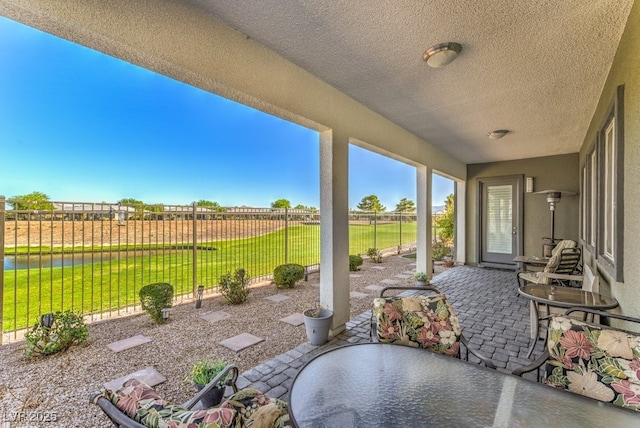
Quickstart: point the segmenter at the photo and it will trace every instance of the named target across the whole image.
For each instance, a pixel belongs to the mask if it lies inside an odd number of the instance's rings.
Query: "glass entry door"
[[[481,258],[482,264],[514,265],[513,258],[522,253],[522,240],[521,236],[522,224],[522,191],[522,176],[516,177],[505,177],[479,180],[480,204]]]

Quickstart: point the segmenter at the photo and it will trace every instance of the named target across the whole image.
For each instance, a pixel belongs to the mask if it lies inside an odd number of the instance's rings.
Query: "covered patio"
[[[508,372],[525,364],[529,341],[529,305],[517,292],[513,256],[520,254],[540,256],[552,217],[551,236],[575,240],[582,247],[582,264],[589,265],[601,280],[600,293],[617,298],[621,314],[640,317],[640,246],[632,239],[639,234],[640,147],[640,3],[634,0],[541,2],[499,0],[448,2],[386,2],[265,1],[133,0],[127,2],[34,0],[0,0],[2,15],[302,125],[319,132],[321,233],[320,304],[334,311],[331,343],[318,348],[303,344],[242,373],[239,386],[253,386],[270,395],[286,399],[299,368],[326,348],[369,340],[369,314],[350,318],[348,255],[349,145],[357,145],[416,167],[417,246],[416,271],[432,272],[432,176],[436,173],[456,181],[455,259],[460,266],[432,280],[450,299],[472,344],[492,359],[500,371]],[[451,42],[458,44],[453,62],[442,69],[427,66],[430,48]],[[535,191],[567,194],[556,207]],[[171,358],[184,358],[178,350],[171,350]]]
[[[435,276],[431,284],[447,295],[458,314],[464,334],[475,348],[491,359],[499,370],[510,373],[515,369],[529,364],[530,360],[526,358],[529,344],[529,301],[518,294],[514,272],[500,269],[459,266]],[[250,387],[267,392],[267,395],[288,400],[291,385],[300,368],[315,356],[333,347],[357,343],[365,343],[370,341],[370,310],[350,320],[346,325],[346,329],[324,345],[315,347],[309,343],[305,343],[258,366],[241,373],[237,387]],[[542,349],[542,341],[538,342],[535,352],[536,356]],[[529,379],[535,379],[535,373],[526,375]]]

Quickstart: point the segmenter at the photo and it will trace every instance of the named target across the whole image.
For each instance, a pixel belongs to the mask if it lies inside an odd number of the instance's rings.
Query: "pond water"
[[[105,253],[79,253],[74,254],[56,254],[32,255],[4,256],[4,271],[13,270],[37,268],[48,268],[66,266],[76,266],[109,260],[111,259],[112,255]]]

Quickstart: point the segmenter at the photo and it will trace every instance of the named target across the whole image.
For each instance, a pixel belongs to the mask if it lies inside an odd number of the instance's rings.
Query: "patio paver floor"
[[[464,266],[459,266],[434,277],[432,284],[448,296],[458,315],[464,333],[474,348],[491,358],[500,371],[509,372],[531,362],[526,356],[529,342],[529,310],[528,301],[518,295],[513,271]],[[307,342],[258,366],[241,373],[237,383],[239,388],[252,387],[262,391],[270,396],[288,400],[289,390],[300,368],[317,355],[333,347],[370,341],[371,312],[367,311],[346,323],[346,330],[331,338],[329,342],[321,346],[314,346]],[[532,359],[542,352],[543,342],[538,340]],[[384,288],[376,284],[365,287],[375,292],[377,287]],[[386,284],[397,284],[396,280],[382,280]],[[535,376],[535,372],[524,377]]]

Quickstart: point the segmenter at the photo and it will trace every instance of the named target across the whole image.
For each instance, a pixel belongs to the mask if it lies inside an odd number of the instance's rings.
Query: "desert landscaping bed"
[[[183,381],[194,362],[205,357],[223,358],[236,364],[243,372],[292,349],[306,341],[304,326],[292,326],[279,320],[312,306],[319,296],[319,274],[315,273],[292,289],[277,289],[273,284],[253,288],[247,303],[236,306],[229,305],[219,296],[205,296],[201,309],[195,309],[193,302],[174,306],[168,323],[156,326],[146,313],[90,324],[89,338],[83,346],[76,346],[63,353],[44,358],[26,359],[21,342],[0,346],[0,414],[22,411],[30,415],[54,414],[57,421],[46,426],[76,427],[107,426],[108,422],[96,406],[88,404],[89,395],[104,383],[149,366],[153,367],[168,379],[156,388],[168,401],[183,402],[193,394],[193,386]],[[370,309],[375,293],[365,288],[384,279],[398,279],[400,285],[412,285],[414,280],[410,278],[395,278],[396,275],[415,270],[412,260],[394,255],[384,258],[382,265],[366,260],[361,270],[350,277],[350,291],[366,293],[366,297],[350,299],[352,318]],[[232,351],[220,345],[220,341],[241,333],[248,333],[263,338],[263,342],[238,352]],[[117,353],[112,352],[106,345],[136,335],[141,335],[150,338],[151,342]],[[213,311],[224,311],[231,316],[227,319],[213,323],[202,319],[201,315]],[[287,300],[276,302],[264,299],[275,294],[289,296]]]

